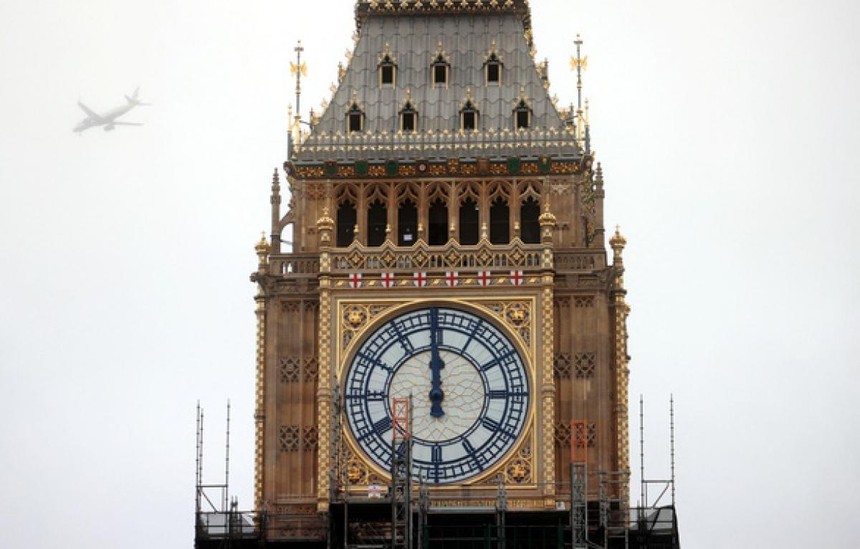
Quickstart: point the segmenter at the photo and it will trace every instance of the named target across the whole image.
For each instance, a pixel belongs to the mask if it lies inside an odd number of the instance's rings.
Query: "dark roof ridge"
[[[360,29],[368,16],[373,15],[390,15],[413,16],[417,15],[486,14],[512,13],[517,15],[521,20],[528,35],[531,30],[531,12],[528,0],[357,0],[355,6],[356,27]]]

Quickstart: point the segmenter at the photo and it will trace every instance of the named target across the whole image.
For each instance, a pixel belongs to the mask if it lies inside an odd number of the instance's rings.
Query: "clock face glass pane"
[[[523,360],[516,348],[500,330],[479,316],[463,310],[441,307],[416,310],[395,317],[376,329],[361,342],[347,370],[344,389],[347,423],[353,437],[368,456],[381,468],[389,470],[393,432],[392,398],[412,396],[413,476],[431,483],[449,483],[462,481],[480,474],[495,465],[512,447],[524,430],[529,404],[529,382]]]

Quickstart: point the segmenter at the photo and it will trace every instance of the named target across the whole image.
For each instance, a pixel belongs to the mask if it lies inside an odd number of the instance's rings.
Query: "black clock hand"
[[[437,334],[438,328],[438,310],[434,308],[430,310],[431,320],[431,357],[429,366],[431,370],[431,389],[429,393],[429,397],[432,404],[430,414],[433,417],[441,417],[445,414],[442,409],[441,404],[444,399],[444,393],[441,388],[441,371],[445,366],[439,354]]]

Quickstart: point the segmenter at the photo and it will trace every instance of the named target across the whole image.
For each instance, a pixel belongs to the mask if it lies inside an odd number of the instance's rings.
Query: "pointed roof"
[[[419,158],[469,158],[548,157],[574,159],[582,156],[572,124],[564,118],[549,95],[546,75],[534,59],[530,36],[530,8],[527,0],[391,0],[356,2],[358,40],[332,98],[309,133],[292,151],[292,161],[299,164],[332,161],[413,160]],[[477,128],[464,131],[462,113],[467,103],[477,110]],[[444,85],[434,84],[433,63],[444,62],[450,68]],[[403,130],[402,115],[407,102],[417,115],[416,127]],[[489,83],[485,66],[489,59],[501,63],[500,79]],[[381,63],[394,63],[396,74],[393,82],[383,83],[380,76]],[[516,109],[528,109],[527,128],[518,129]],[[350,131],[349,113],[361,113],[360,131]]]

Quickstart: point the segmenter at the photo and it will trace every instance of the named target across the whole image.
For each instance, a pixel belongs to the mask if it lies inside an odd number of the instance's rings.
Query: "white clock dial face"
[[[478,475],[494,465],[510,450],[524,430],[529,403],[529,383],[524,363],[517,349],[499,329],[473,313],[450,308],[430,308],[405,313],[378,327],[359,346],[346,374],[344,393],[347,422],[354,438],[372,460],[386,471],[390,466],[392,435],[391,400],[396,397],[412,397],[413,475],[433,483],[459,482]]]

